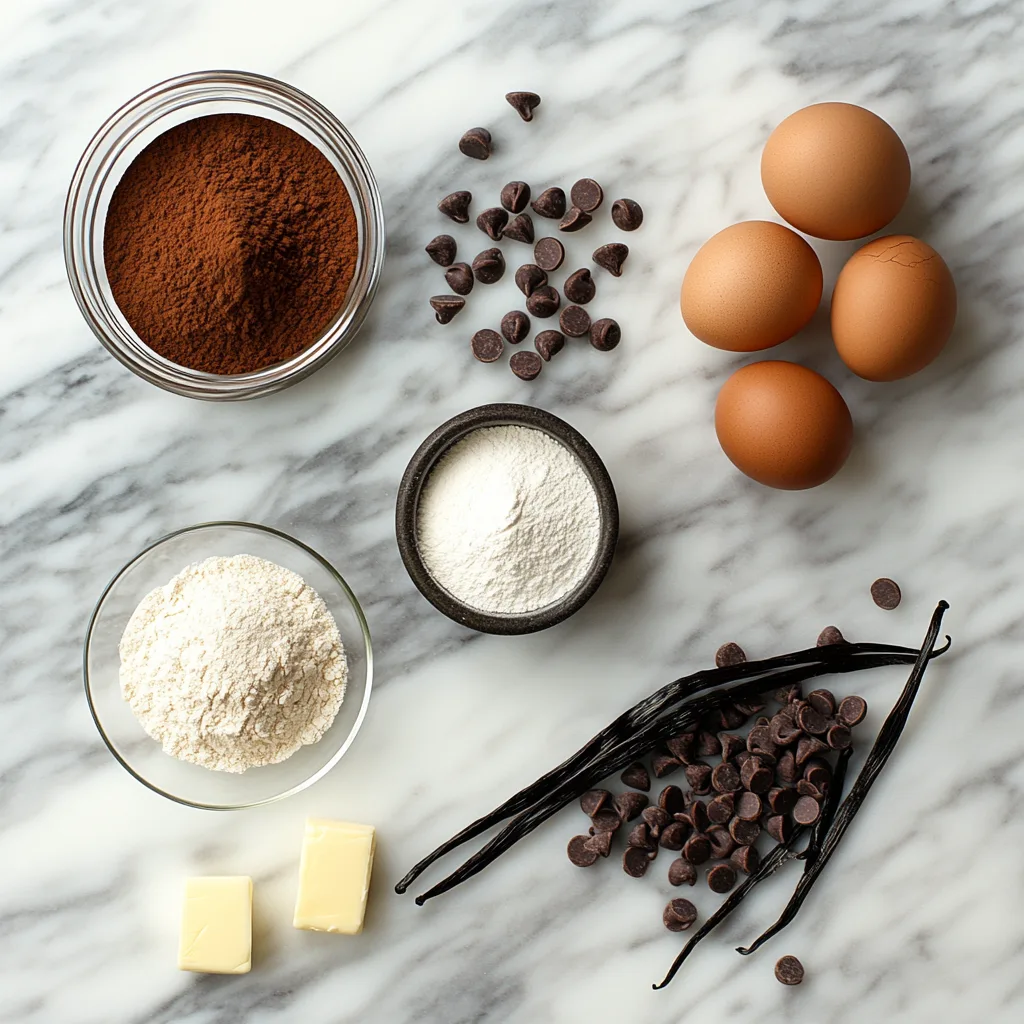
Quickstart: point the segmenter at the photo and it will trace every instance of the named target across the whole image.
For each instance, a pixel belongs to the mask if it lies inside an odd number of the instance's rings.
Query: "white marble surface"
[[[1019,1021],[1023,1014],[1024,690],[1020,665],[1024,275],[1024,11],[1018,3],[901,1],[679,3],[609,0],[590,3],[255,0],[38,0],[0,5],[0,1018],[30,1024],[349,1022],[799,1021]],[[65,282],[60,237],[63,197],[75,161],[97,124],[128,96],[171,75],[215,65],[279,75],[318,96],[351,127],[378,172],[392,245],[375,311],[357,342],[325,371],[285,394],[243,405],[200,405],[145,386],[104,353],[83,324]],[[563,852],[581,817],[567,810],[480,877],[421,910],[391,887],[419,855],[547,768],[652,687],[707,664],[720,642],[735,639],[756,655],[803,647],[830,621],[854,638],[917,643],[936,599],[948,598],[955,651],[931,672],[903,743],[796,925],[749,961],[731,952],[785,903],[789,881],[765,885],[664,993],[650,991],[681,944],[661,926],[665,860],[641,883],[608,861],[589,873],[570,868]],[[140,787],[107,754],[88,715],[79,672],[83,627],[105,580],[140,547],[169,530],[212,518],[247,518],[288,529],[332,558],[364,601],[377,649],[377,688],[362,735],[338,769],[303,795],[269,808],[225,815],[182,809]],[[960,288],[961,321],[946,355],[917,378],[884,387],[850,379],[829,347],[823,320],[779,352],[825,370],[849,399],[857,426],[856,452],[838,479],[811,494],[772,493],[738,477],[718,450],[709,419],[715,392],[736,360],[695,343],[677,316],[676,291],[687,260],[705,237],[736,219],[772,215],[758,182],[758,153],[771,126],[795,108],[824,98],[863,102],[890,120],[909,145],[914,196],[896,226],[920,234],[946,256]],[[620,554],[601,593],[573,620],[540,636],[508,639],[473,636],[435,613],[414,590],[396,555],[392,518],[396,484],[414,448],[437,423],[470,406],[493,400],[531,401],[572,421],[601,452],[618,487],[623,520]],[[466,338],[515,303],[509,279],[444,329],[434,324],[425,299],[441,287],[420,247],[443,226],[433,203],[455,186],[496,192],[507,178],[568,184],[585,173],[642,202],[648,215],[621,281],[601,279],[598,306],[624,324],[624,343],[609,356],[575,344],[532,386],[468,358]],[[376,822],[381,838],[367,931],[357,940],[298,933],[289,926],[302,822],[308,813]],[[255,970],[244,978],[193,977],[174,969],[179,887],[188,873],[251,873],[257,882]],[[454,142],[472,124],[490,125],[502,148],[488,164],[469,164]],[[889,669],[857,679],[878,724],[905,673]],[[866,586],[882,573],[904,584],[904,606],[888,615],[871,605]],[[533,125],[520,124],[501,97],[511,88],[537,89],[545,99]],[[771,978],[775,957],[789,951],[805,961],[808,982],[788,991]],[[829,287],[847,245],[820,245]],[[614,234],[593,227],[579,239],[579,253]],[[469,227],[458,236],[471,252],[485,244]],[[696,889],[703,914],[717,901]]]

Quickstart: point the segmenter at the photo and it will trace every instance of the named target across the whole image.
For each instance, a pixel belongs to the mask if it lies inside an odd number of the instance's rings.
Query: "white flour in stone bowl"
[[[334,720],[343,701],[348,669],[339,629],[321,597],[296,573],[263,559],[246,554],[229,557],[213,557],[186,567],[165,585],[154,589],[141,601],[129,621],[120,642],[120,683],[122,694],[147,733],[174,757],[214,770],[236,773],[285,760],[302,746],[319,741]]]

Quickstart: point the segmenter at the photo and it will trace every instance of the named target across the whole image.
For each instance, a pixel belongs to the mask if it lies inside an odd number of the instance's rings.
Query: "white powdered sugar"
[[[600,514],[595,488],[576,455],[546,433],[528,426],[500,426],[477,429],[460,441],[434,466],[421,493],[418,506],[417,537],[420,554],[431,576],[456,599],[480,611],[496,614],[517,614],[538,610],[566,596],[581,582],[593,563],[599,542]]]
[[[322,598],[297,574],[271,562],[249,555],[210,558],[190,566],[143,598],[126,627],[120,643],[122,694],[148,734],[160,743],[167,754],[210,769],[240,773],[249,768],[281,762],[304,745],[317,742],[331,725],[344,699],[348,665],[337,626]]]

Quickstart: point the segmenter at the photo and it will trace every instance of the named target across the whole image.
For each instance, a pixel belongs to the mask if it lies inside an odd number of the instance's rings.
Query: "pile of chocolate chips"
[[[799,686],[789,686],[773,694],[778,707],[768,715],[762,702],[734,702],[705,717],[694,729],[669,739],[648,765],[637,761],[619,776],[628,790],[616,795],[601,788],[582,795],[581,807],[590,819],[588,834],[575,836],[567,845],[570,862],[585,868],[611,853],[616,833],[626,831],[626,847],[621,858],[625,873],[641,878],[662,849],[678,855],[668,866],[668,880],[672,886],[695,885],[702,865],[708,887],[724,895],[735,886],[739,873],[752,874],[761,862],[757,844],[764,832],[776,842],[787,841],[795,825],[810,826],[817,821],[833,775],[832,754],[851,745],[851,730],[865,718],[868,704],[859,695],[837,699],[828,689],[816,689],[804,695]],[[686,929],[697,919],[675,899],[665,909],[663,921],[672,932]],[[719,667],[747,660],[741,648],[732,642],[720,648],[715,660]],[[683,770],[687,789],[670,783],[651,801],[652,778],[661,779]],[[819,645],[845,642],[837,627],[828,627],[819,638]],[[754,719],[745,735],[738,732]]]
[[[589,268],[581,268],[568,275],[560,292],[549,283],[548,275],[560,268],[566,256],[562,242],[553,235],[535,240],[535,223],[526,209],[528,204],[536,216],[558,221],[558,231],[572,233],[591,223],[605,196],[598,181],[584,177],[571,186],[568,203],[563,188],[550,186],[530,201],[534,191],[525,181],[510,181],[500,190],[500,206],[486,208],[475,217],[476,226],[494,243],[506,239],[533,246],[533,262],[523,263],[514,273],[515,283],[525,298],[526,312],[514,309],[501,318],[500,333],[487,328],[476,332],[470,342],[473,355],[481,362],[496,362],[503,355],[505,343],[518,346],[531,332],[531,318],[547,319],[559,312],[558,329],[539,330],[534,339],[535,352],[517,350],[510,359],[510,368],[523,380],[534,380],[544,365],[565,347],[565,339],[586,337],[598,351],[612,351],[622,338],[618,322],[609,318],[593,319],[584,307],[596,296],[596,286]],[[457,242],[450,234],[440,234],[424,247],[433,261],[445,268],[445,277],[452,294],[435,295],[429,300],[439,324],[448,324],[463,308],[475,282],[487,285],[499,282],[506,272],[505,256],[499,248],[490,247],[479,252],[469,264],[457,261]],[[592,254],[593,263],[618,278],[630,251],[625,244],[614,242],[601,245]],[[611,203],[611,220],[622,231],[633,231],[641,225],[644,212],[635,200],[622,198]],[[491,155],[492,139],[487,128],[468,129],[459,142],[459,151],[471,158],[485,160]],[[445,196],[437,205],[442,213],[459,224],[469,223],[472,194],[462,189]],[[524,121],[531,121],[540,98],[536,93],[514,92],[505,97]]]

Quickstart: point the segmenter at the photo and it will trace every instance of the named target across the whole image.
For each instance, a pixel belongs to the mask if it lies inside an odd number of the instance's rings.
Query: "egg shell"
[[[908,196],[911,180],[911,165],[904,145],[890,125],[874,113],[854,104],[830,102],[805,107],[783,120],[770,135],[762,154],[761,169],[762,183],[770,203],[786,221],[807,234],[828,240],[849,240],[863,237],[884,228],[898,214]]]
[[[700,341],[726,351],[749,352],[771,348],[796,334],[810,321],[820,301],[822,290],[822,269],[816,253],[804,239],[785,226],[769,221],[747,221],[734,224],[711,237],[696,253],[684,276],[679,304],[686,326]]]
[[[759,483],[779,489],[796,490],[818,486],[834,476],[846,461],[852,445],[853,427],[850,411],[837,389],[821,375],[803,366],[783,361],[763,361],[740,368],[724,383],[716,402],[715,425],[721,448],[738,469]]]
[[[953,331],[957,309],[956,289],[950,270],[939,254],[926,243],[907,235],[893,235],[875,239],[858,250],[842,268],[834,288],[831,306],[831,330],[839,354],[851,371],[867,380],[879,382],[899,380],[924,368],[940,354]]]

